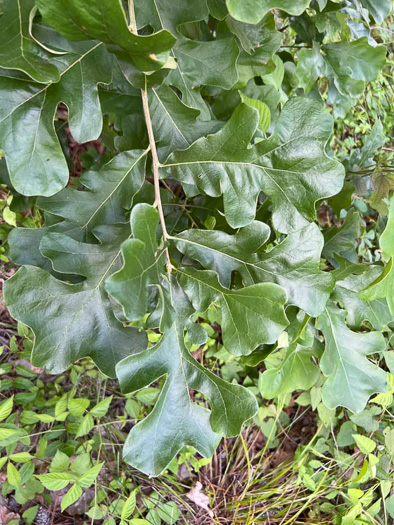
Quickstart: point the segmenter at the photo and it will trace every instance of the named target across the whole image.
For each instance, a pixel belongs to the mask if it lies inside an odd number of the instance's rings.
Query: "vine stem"
[[[154,183],[155,199],[154,207],[157,207],[161,224],[164,242],[166,242],[169,238],[166,226],[160,193],[159,161],[156,146],[153,128],[149,108],[147,84],[146,75],[145,77],[145,88],[141,90],[142,102],[145,121],[147,129],[152,158],[152,167]],[[134,6],[134,0],[128,0],[129,20],[129,28],[131,32],[137,35],[138,33],[136,22]],[[173,266],[170,260],[168,248],[165,248],[165,252],[167,261],[167,268],[170,274],[172,272]]]

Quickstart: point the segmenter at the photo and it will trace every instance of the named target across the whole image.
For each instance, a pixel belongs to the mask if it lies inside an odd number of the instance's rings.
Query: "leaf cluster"
[[[191,446],[206,458],[212,455],[222,436],[235,436],[259,409],[253,390],[215,375],[193,352],[208,340],[200,319],[214,314],[226,352],[257,364],[280,347],[287,348],[282,362],[262,374],[258,386],[266,398],[320,385],[323,402],[329,410],[341,405],[356,413],[363,410],[371,394],[387,392],[387,372],[368,356],[382,356],[393,317],[393,203],[380,243],[384,264],[361,264],[356,253],[357,241],[365,229],[357,209],[351,206],[343,167],[328,146],[333,130],[333,119],[324,104],[327,99],[337,113],[344,96],[349,105],[363,92],[365,82],[375,79],[385,63],[386,47],[372,40],[368,27],[372,20],[379,22],[391,11],[387,3],[351,2],[352,7],[331,1],[253,2],[200,0],[175,4],[159,0],[129,2],[127,14],[120,0],[37,0],[5,0],[1,19],[6,29],[0,42],[0,145],[4,151],[7,181],[16,194],[31,198],[45,218],[41,228],[14,228],[8,237],[10,258],[22,268],[5,284],[5,301],[12,316],[31,328],[35,335],[32,363],[58,374],[79,360],[89,356],[106,376],[118,378],[123,393],[135,392],[165,379],[152,412],[132,428],[124,448],[124,457],[131,465],[150,475],[159,475],[185,446]],[[110,155],[70,182],[63,128],[55,125],[59,102],[67,105],[67,128],[75,141],[82,143],[102,138]],[[315,210],[335,198],[332,226],[323,232]],[[366,160],[383,140],[377,126],[372,142],[362,153]],[[70,501],[79,497],[81,480],[70,476],[72,483]],[[93,414],[84,415],[80,436],[90,432]],[[296,43],[297,55],[285,52],[287,38]],[[328,99],[318,88],[328,80]],[[153,329],[159,337],[150,341],[146,332]],[[16,45],[5,52],[9,39]],[[12,226],[11,207],[6,220]]]

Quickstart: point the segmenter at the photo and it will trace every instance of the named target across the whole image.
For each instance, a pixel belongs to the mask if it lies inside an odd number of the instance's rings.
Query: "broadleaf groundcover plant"
[[[118,378],[123,392],[130,393],[165,379],[153,411],[131,429],[123,454],[130,464],[148,474],[159,475],[184,446],[189,445],[208,458],[223,436],[235,436],[259,408],[252,388],[224,381],[192,356],[192,345],[204,345],[207,335],[198,318],[208,310],[216,312],[224,347],[236,356],[255,355],[257,364],[286,341],[286,354],[281,366],[261,373],[258,387],[263,396],[272,397],[323,382],[322,399],[328,408],[343,406],[356,413],[362,411],[371,395],[387,391],[386,372],[379,364],[394,313],[394,205],[389,184],[374,204],[387,224],[380,240],[380,260],[371,264],[359,262],[355,248],[363,223],[350,198],[358,189],[330,148],[334,118],[345,114],[370,81],[375,79],[385,64],[386,48],[373,39],[368,27],[381,22],[391,11],[390,1],[285,1],[197,0],[193,3],[158,0],[66,0],[4,0],[0,17],[0,141],[7,184],[44,213],[43,228],[15,228],[9,236],[10,255],[21,268],[5,285],[4,299],[12,316],[30,327],[35,335],[32,363],[58,374],[83,357],[90,356],[105,375]],[[108,159],[83,174],[77,184],[70,180],[63,130],[56,115],[60,102],[67,107],[69,133],[80,143],[101,139],[107,148]],[[377,122],[372,135],[353,160],[361,169],[386,140]],[[315,211],[327,202],[336,213],[336,223],[323,232]],[[286,51],[286,26],[296,33],[294,55]],[[162,336],[156,344],[149,343],[145,330],[154,328]]]

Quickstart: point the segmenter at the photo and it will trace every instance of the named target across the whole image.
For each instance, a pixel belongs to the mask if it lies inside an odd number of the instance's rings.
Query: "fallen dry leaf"
[[[214,515],[212,511],[209,507],[210,498],[202,492],[202,484],[198,481],[195,486],[186,494],[186,497],[193,502],[198,506],[205,509],[208,513],[212,519]]]
[[[19,514],[13,513],[15,512],[10,512],[7,507],[3,506],[0,506],[0,525],[7,525],[13,520],[19,520],[20,518]]]

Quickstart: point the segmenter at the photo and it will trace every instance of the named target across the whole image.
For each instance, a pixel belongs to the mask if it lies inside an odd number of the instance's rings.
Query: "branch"
[[[159,162],[152,123],[149,110],[148,94],[146,76],[145,79],[145,89],[141,89],[142,102],[144,114],[152,157],[152,166],[154,182],[155,197],[155,201],[154,205],[157,207],[160,219],[164,242],[168,241],[168,233],[166,227],[165,219],[161,200],[160,191]],[[137,28],[133,0],[128,0],[129,18],[130,19],[129,26],[130,31],[135,34],[139,34]],[[173,267],[170,260],[168,249],[167,247],[165,250],[167,261],[167,268],[170,273]]]
[[[163,232],[163,237],[166,242],[168,236],[162,206],[160,193],[159,176],[159,163],[152,124],[150,116],[148,100],[148,94],[146,86],[146,79],[145,81],[145,89],[141,90],[143,107],[145,120],[148,133],[149,141],[152,157],[152,165],[154,181],[155,195],[155,205],[157,206],[160,218],[160,220]]]
[[[138,34],[138,30],[137,28],[135,15],[134,4],[134,0],[128,0],[129,20],[129,28],[132,33],[137,34]]]

